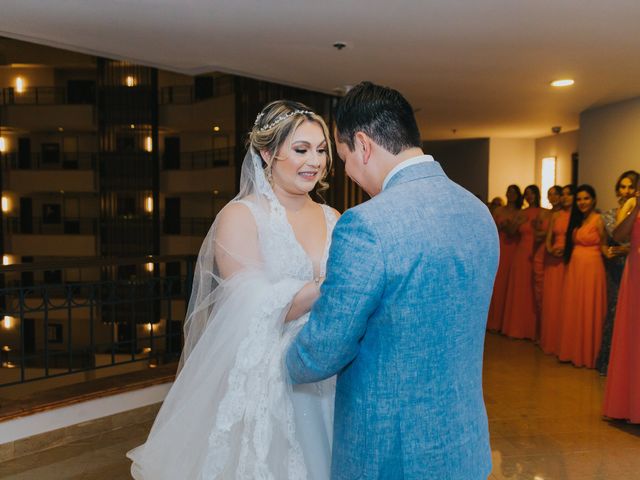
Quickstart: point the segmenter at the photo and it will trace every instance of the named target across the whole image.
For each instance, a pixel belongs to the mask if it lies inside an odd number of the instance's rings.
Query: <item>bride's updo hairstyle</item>
[[[331,139],[328,128],[322,117],[317,114],[303,103],[286,100],[277,100],[267,105],[257,116],[247,142],[247,147],[253,148],[261,156],[263,151],[268,152],[272,162],[268,163],[263,159],[263,165],[267,179],[271,179],[271,163],[279,159],[277,155],[283,145],[294,131],[305,121],[311,121],[317,123],[322,129],[327,146],[327,160],[325,169],[319,182],[318,193],[327,190],[329,186],[325,180],[332,165],[332,152]]]

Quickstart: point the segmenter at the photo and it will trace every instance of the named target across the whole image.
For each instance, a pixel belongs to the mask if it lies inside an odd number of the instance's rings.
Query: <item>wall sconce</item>
[[[153,213],[154,207],[153,197],[151,196],[147,196],[145,199],[145,211],[148,213]]]
[[[145,139],[145,151],[150,152],[154,151],[153,150],[153,143],[152,138],[151,136],[147,136]]]
[[[25,82],[23,78],[21,77],[17,77],[15,81],[15,89],[16,93],[22,94],[25,90]]]
[[[0,137],[0,153],[5,153],[7,150],[7,141],[5,137]]]
[[[148,332],[152,332],[153,330],[153,324],[151,323],[147,323],[146,325],[145,323],[145,328]]]
[[[8,213],[11,209],[11,202],[8,196],[2,196],[1,199],[1,208],[3,213]]]
[[[5,315],[3,318],[2,323],[3,328],[5,329],[9,329],[13,328],[14,324],[14,317],[9,316]]]
[[[10,265],[12,262],[12,257],[9,255],[4,254],[2,258],[2,264],[6,266],[6,265]]]
[[[150,273],[152,273],[154,270],[154,264],[150,262],[145,264],[145,270]]]
[[[543,208],[551,208],[551,205],[547,198],[546,194],[549,189],[556,184],[556,156],[553,157],[546,157],[542,159],[541,174],[541,193],[542,199],[541,204]]]
[[[136,86],[137,82],[134,76],[127,76],[125,80],[125,83],[127,87],[132,87]]]

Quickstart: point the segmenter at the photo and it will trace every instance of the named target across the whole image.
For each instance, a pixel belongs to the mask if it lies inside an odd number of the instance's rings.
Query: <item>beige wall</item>
[[[4,124],[11,126],[15,126],[32,131],[50,131],[62,127],[68,131],[89,131],[95,129],[94,120],[93,105],[8,105],[5,108]]]
[[[54,85],[54,68],[34,68],[25,67],[21,68],[9,67],[2,67],[0,70],[0,87],[4,88],[11,87],[15,87],[15,79],[18,77],[22,77],[24,81],[24,88],[41,87],[49,87]]]
[[[581,130],[579,142],[580,159],[579,164],[579,182],[592,184],[598,195],[598,207],[604,210],[614,207],[616,203],[614,188],[617,177],[624,171],[630,169],[640,170],[640,97],[581,112],[580,119]]]
[[[516,183],[523,189],[528,185],[535,182],[535,139],[513,139],[491,138],[489,145],[489,165],[488,196],[489,200],[497,196],[504,198],[508,185]]]
[[[90,170],[11,170],[6,174],[7,178],[7,188],[16,192],[26,193],[43,192],[58,192],[62,191],[71,192],[97,192],[97,180],[94,171]]]
[[[546,157],[556,157],[556,184],[563,186],[567,184],[571,183],[572,168],[571,164],[572,154],[578,151],[579,135],[579,130],[569,132],[536,139],[535,144],[535,183],[540,185],[541,181],[541,173],[542,159]],[[543,196],[546,193],[542,192]]]
[[[74,257],[90,256],[92,257],[97,255],[96,246],[97,240],[95,236],[89,235],[23,235],[17,234],[11,236],[6,250],[15,255],[35,255],[57,257],[55,256]]]

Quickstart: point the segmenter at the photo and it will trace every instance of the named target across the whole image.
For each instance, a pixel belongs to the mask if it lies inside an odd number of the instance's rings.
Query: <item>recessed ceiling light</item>
[[[220,131],[220,127],[218,125],[214,125],[216,126],[213,126],[213,131],[217,132]]]
[[[571,86],[575,83],[573,79],[560,79],[551,82],[551,86],[556,87],[564,87]]]

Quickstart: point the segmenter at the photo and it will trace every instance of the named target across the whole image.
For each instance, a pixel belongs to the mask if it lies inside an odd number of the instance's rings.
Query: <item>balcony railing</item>
[[[234,91],[234,86],[233,77],[228,76],[214,78],[211,88],[201,90],[191,85],[172,86],[162,87],[159,93],[159,104],[191,104],[200,101],[232,94]]]
[[[166,235],[179,235],[203,237],[207,234],[213,221],[213,218],[184,218],[176,220],[169,218],[163,218],[163,233]]]
[[[96,235],[98,222],[96,218],[73,218],[65,217],[61,218],[49,219],[38,217],[27,218],[23,217],[7,217],[7,234],[14,234],[54,235]]]
[[[233,165],[235,154],[235,147],[225,147],[208,150],[189,152],[181,152],[179,157],[171,157],[165,154],[163,157],[163,166],[164,170],[173,170],[177,169],[184,170],[190,170],[227,167]]]
[[[1,155],[3,169],[20,170],[95,170],[98,165],[98,153],[92,152],[61,152],[57,155],[45,154],[35,152],[28,155],[21,155],[15,152],[8,152]],[[178,156],[162,155],[162,166],[164,170],[192,170],[227,167],[234,164],[235,152],[234,146],[214,149],[189,152],[180,152]],[[124,170],[136,167],[135,160],[139,158],[151,159],[151,155],[145,151],[137,153],[104,153],[100,155],[108,162],[110,167],[116,166],[117,162],[121,162],[124,177],[130,175]]]
[[[71,99],[68,93],[68,89],[64,87],[29,87],[20,92],[11,87],[0,89],[0,104],[5,105],[52,105],[79,104],[92,105],[95,100],[89,96],[75,96]]]
[[[182,324],[190,292],[195,258],[183,256],[165,256],[128,259],[79,259],[63,262],[12,265],[0,267],[0,329],[2,333],[0,349],[0,387],[144,361],[151,368],[161,363],[174,361],[179,357],[182,344]],[[62,281],[62,278],[81,278],[85,281]],[[46,281],[38,283],[33,280],[44,275]],[[57,276],[52,276],[50,272],[62,272]]]
[[[97,163],[97,154],[90,152],[61,152],[57,155],[45,154],[36,152],[26,156],[21,156],[14,152],[10,152],[2,155],[3,164],[5,169],[24,170],[95,170]]]

